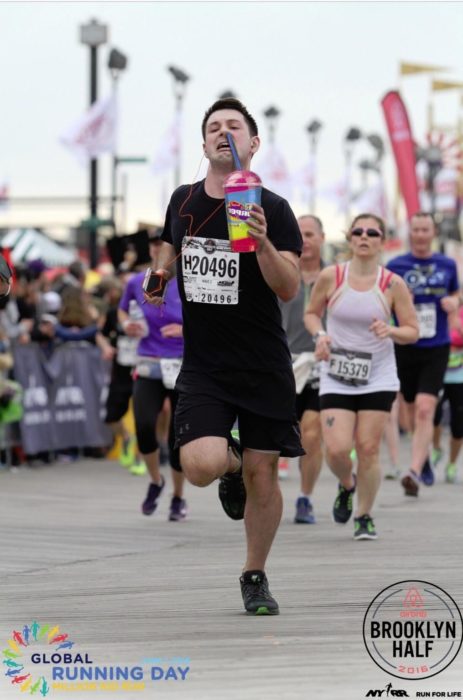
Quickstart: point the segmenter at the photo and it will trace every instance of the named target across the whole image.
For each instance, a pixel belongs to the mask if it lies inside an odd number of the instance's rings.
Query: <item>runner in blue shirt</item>
[[[404,279],[412,295],[418,318],[420,331],[419,341],[412,345],[395,347],[398,371],[402,394],[406,403],[410,424],[414,429],[412,443],[412,458],[409,472],[401,480],[407,496],[418,496],[420,478],[425,485],[432,485],[434,477],[429,458],[429,452],[433,431],[433,419],[439,393],[442,388],[448,361],[450,342],[448,326],[448,314],[456,311],[459,307],[459,286],[456,265],[452,259],[444,255],[432,252],[432,245],[437,231],[431,213],[418,212],[412,217],[410,227],[410,253],[392,259],[386,266]]]

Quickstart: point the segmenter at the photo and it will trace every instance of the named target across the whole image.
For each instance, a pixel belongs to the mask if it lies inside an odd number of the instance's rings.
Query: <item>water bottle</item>
[[[139,323],[143,326],[143,335],[140,337],[145,337],[148,335],[149,331],[143,311],[138,304],[136,300],[132,299],[129,303],[129,307],[128,314],[131,321]]]

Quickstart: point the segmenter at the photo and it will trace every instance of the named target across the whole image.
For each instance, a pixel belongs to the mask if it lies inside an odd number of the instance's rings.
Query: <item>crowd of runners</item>
[[[131,440],[121,422],[132,393],[139,461],[146,466],[150,483],[141,509],[146,516],[155,512],[166,483],[159,467],[159,443],[155,427],[167,397],[171,401],[172,415],[168,441],[173,488],[169,519],[182,520],[188,515],[183,482],[204,488],[216,481],[222,507],[231,519],[245,519],[246,554],[240,581],[245,610],[253,614],[278,614],[278,604],[270,593],[264,567],[282,516],[282,498],[278,478],[280,457],[299,459],[300,491],[295,507],[294,523],[316,526],[316,484],[324,459],[333,473],[333,520],[343,525],[352,519],[354,540],[375,540],[374,504],[383,476],[379,460],[380,443],[386,433],[394,468],[385,476],[398,479],[406,496],[416,498],[423,486],[434,482],[434,467],[443,454],[440,435],[443,401],[450,402],[451,445],[445,480],[454,484],[463,436],[463,313],[455,261],[434,251],[436,228],[431,214],[417,211],[409,223],[410,252],[381,264],[387,228],[379,217],[369,212],[355,216],[346,234],[347,254],[342,262],[326,266],[322,258],[324,234],[322,221],[311,214],[296,219],[286,201],[263,187],[261,205],[253,204],[248,227],[258,246],[255,253],[233,253],[229,242],[222,182],[235,167],[227,135],[231,133],[243,169],[249,170],[260,143],[256,121],[238,99],[221,99],[207,110],[201,126],[204,154],[209,166],[205,180],[177,188],[169,202],[163,231],[150,234],[151,273],[133,275],[124,290],[114,322],[118,329],[121,362],[114,361],[108,404],[108,423],[122,434],[125,449]],[[396,444],[399,430],[411,433],[411,464],[398,465]],[[227,294],[207,295],[221,284]]]

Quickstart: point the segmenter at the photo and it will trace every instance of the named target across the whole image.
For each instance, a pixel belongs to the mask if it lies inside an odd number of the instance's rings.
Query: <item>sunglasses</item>
[[[356,228],[351,231],[351,236],[360,237],[361,237],[364,232],[367,234],[368,238],[382,238],[382,233],[379,231],[373,228],[362,228],[358,227],[360,228]]]

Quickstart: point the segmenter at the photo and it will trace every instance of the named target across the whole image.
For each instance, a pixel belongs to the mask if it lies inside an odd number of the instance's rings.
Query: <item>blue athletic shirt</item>
[[[413,300],[420,323],[420,338],[413,346],[418,347],[438,347],[450,343],[447,314],[441,307],[439,300],[458,291],[459,285],[456,265],[454,260],[442,254],[435,253],[427,258],[419,258],[410,253],[394,258],[388,262],[387,268],[403,278],[413,296]]]

